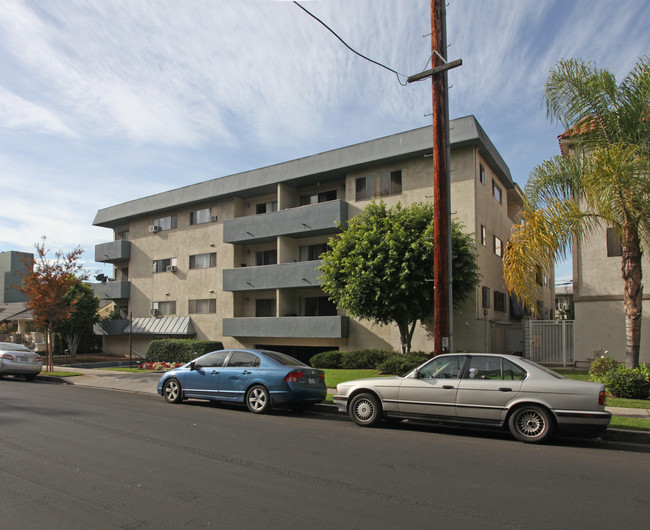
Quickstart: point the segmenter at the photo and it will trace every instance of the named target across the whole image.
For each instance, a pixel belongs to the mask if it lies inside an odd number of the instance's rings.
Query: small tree
[[[330,239],[330,249],[321,256],[322,287],[338,307],[354,317],[384,325],[395,323],[399,329],[402,353],[410,352],[412,337],[418,320],[422,321],[432,317],[434,304],[433,283],[427,280],[433,277],[433,205],[429,203],[417,203],[405,208],[399,204],[389,209],[381,202],[372,201],[361,214],[351,219],[338,238]],[[479,280],[475,241],[473,237],[462,232],[460,223],[454,222],[452,226],[452,246],[454,258],[453,277],[453,301],[458,304],[476,290]]]
[[[46,238],[44,236],[40,244],[35,244],[36,253],[28,265],[28,271],[22,278],[23,282],[19,290],[27,296],[26,308],[32,312],[35,327],[45,335],[47,354],[47,367],[48,371],[53,371],[53,333],[56,327],[70,318],[75,309],[76,301],[66,297],[71,288],[87,278],[87,275],[78,261],[84,251],[79,247],[64,255],[61,251],[56,252],[54,260],[46,258],[49,252],[45,245]]]
[[[98,313],[99,301],[90,287],[84,283],[78,282],[72,286],[63,298],[62,302],[73,306],[73,311],[69,318],[57,327],[57,332],[61,334],[67,345],[70,355],[76,355],[81,340],[93,334],[93,324],[99,320]]]

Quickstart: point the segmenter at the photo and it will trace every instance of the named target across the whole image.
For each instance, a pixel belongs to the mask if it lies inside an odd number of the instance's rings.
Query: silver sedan
[[[0,342],[0,376],[9,375],[21,376],[30,381],[35,379],[42,369],[42,357],[28,348],[20,344]]]
[[[383,419],[414,419],[486,427],[508,428],[514,437],[522,442],[537,443],[545,441],[556,431],[571,431],[594,436],[602,434],[611,420],[611,414],[605,410],[605,387],[601,384],[567,379],[553,371],[535,363],[516,356],[482,354],[449,354],[437,356],[404,376],[382,377],[350,381],[339,384],[333,400],[341,412],[347,412],[355,423],[362,426],[373,426]]]

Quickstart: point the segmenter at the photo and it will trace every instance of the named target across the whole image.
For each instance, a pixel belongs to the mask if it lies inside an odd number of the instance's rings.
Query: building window
[[[267,299],[256,299],[256,311],[255,313],[256,317],[276,317],[276,298],[269,298]]]
[[[129,239],[129,232],[128,230],[124,230],[115,233],[115,241],[122,241],[120,240],[128,241]]]
[[[320,297],[308,297],[304,298],[305,308],[304,316],[337,316],[337,309],[335,304],[326,296],[322,296]]]
[[[492,184],[492,193],[495,199],[501,204],[502,202],[502,190],[500,186],[493,179]]]
[[[336,189],[333,190],[325,191],[309,195],[304,195],[300,197],[300,206],[306,205],[332,201],[337,199],[337,193]]]
[[[211,212],[211,208],[207,208],[203,209],[190,212],[190,225],[194,225],[206,223],[210,222],[212,218]]]
[[[269,212],[273,212],[277,211],[277,201],[270,201],[272,202],[264,203],[258,203],[256,206],[256,214],[263,214]]]
[[[494,307],[495,311],[502,312],[506,312],[506,295],[503,293],[496,291],[494,293]]]
[[[607,228],[606,234],[607,250],[607,257],[618,257],[622,256],[622,248],[619,233],[613,228]]]
[[[482,287],[482,308],[486,309],[490,308],[490,288],[488,287]]]
[[[368,200],[374,197],[382,197],[394,195],[398,195],[402,193],[402,173],[399,169],[398,171],[388,172],[356,179],[356,194],[355,196],[357,201]]]
[[[502,257],[503,253],[503,243],[501,239],[496,236],[493,236],[493,248],[494,252],[497,256]]]
[[[481,225],[481,244],[484,246],[488,245],[487,244],[487,236],[486,227],[483,225]]]
[[[168,259],[153,260],[153,273],[169,272],[173,272],[177,265],[177,258],[166,258]]]
[[[320,243],[316,244],[307,246],[300,246],[300,261],[308,261],[319,260],[321,255],[329,249],[328,243]]]
[[[158,227],[158,230],[166,230],[173,229],[177,228],[177,216],[175,215],[165,217],[153,220],[153,225]]]
[[[189,269],[200,269],[216,267],[216,253],[204,253],[206,254],[191,255],[189,259]]]
[[[157,314],[164,315],[176,315],[176,301],[160,301],[158,302],[152,302],[152,312],[154,315],[157,310]]]
[[[277,264],[277,250],[273,249],[274,250],[256,251],[256,264],[257,266]]]
[[[480,170],[479,175],[480,183],[484,186],[485,186],[486,182],[484,165],[480,164]]]
[[[189,300],[189,314],[205,314],[216,313],[216,299],[198,299],[196,300]]]

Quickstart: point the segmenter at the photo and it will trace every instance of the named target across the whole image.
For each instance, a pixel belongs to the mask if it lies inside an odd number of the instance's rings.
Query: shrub
[[[650,384],[650,365],[644,363],[640,363],[639,367],[637,369]]]
[[[147,362],[186,363],[206,353],[218,350],[223,349],[223,344],[218,341],[202,341],[190,339],[158,339],[151,342],[147,350],[145,358]]]
[[[376,349],[363,349],[363,350],[344,352],[342,358],[340,367],[344,369],[376,369],[378,365],[386,359],[392,352],[388,352]]]
[[[643,373],[639,369],[618,368],[607,373],[605,377],[605,384],[608,391],[613,397],[632,399],[648,399],[650,391],[650,384]]]
[[[422,352],[412,352],[407,354],[393,354],[387,357],[388,358],[376,367],[384,374],[403,375],[422,364],[429,359],[432,355]]]
[[[339,351],[325,351],[317,354],[311,357],[309,362],[312,367],[322,369],[336,369],[340,368],[342,359],[343,353]]]
[[[589,373],[591,379],[598,382],[605,382],[605,377],[607,373],[620,367],[621,363],[617,361],[613,358],[608,356],[600,356],[595,359],[590,366]]]

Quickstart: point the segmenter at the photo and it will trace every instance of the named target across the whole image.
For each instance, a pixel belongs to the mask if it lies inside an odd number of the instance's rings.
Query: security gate
[[[574,364],[574,320],[556,320],[552,321],[538,320],[525,320],[523,324],[524,328],[525,343],[524,357],[540,364],[546,364],[567,366]]]

